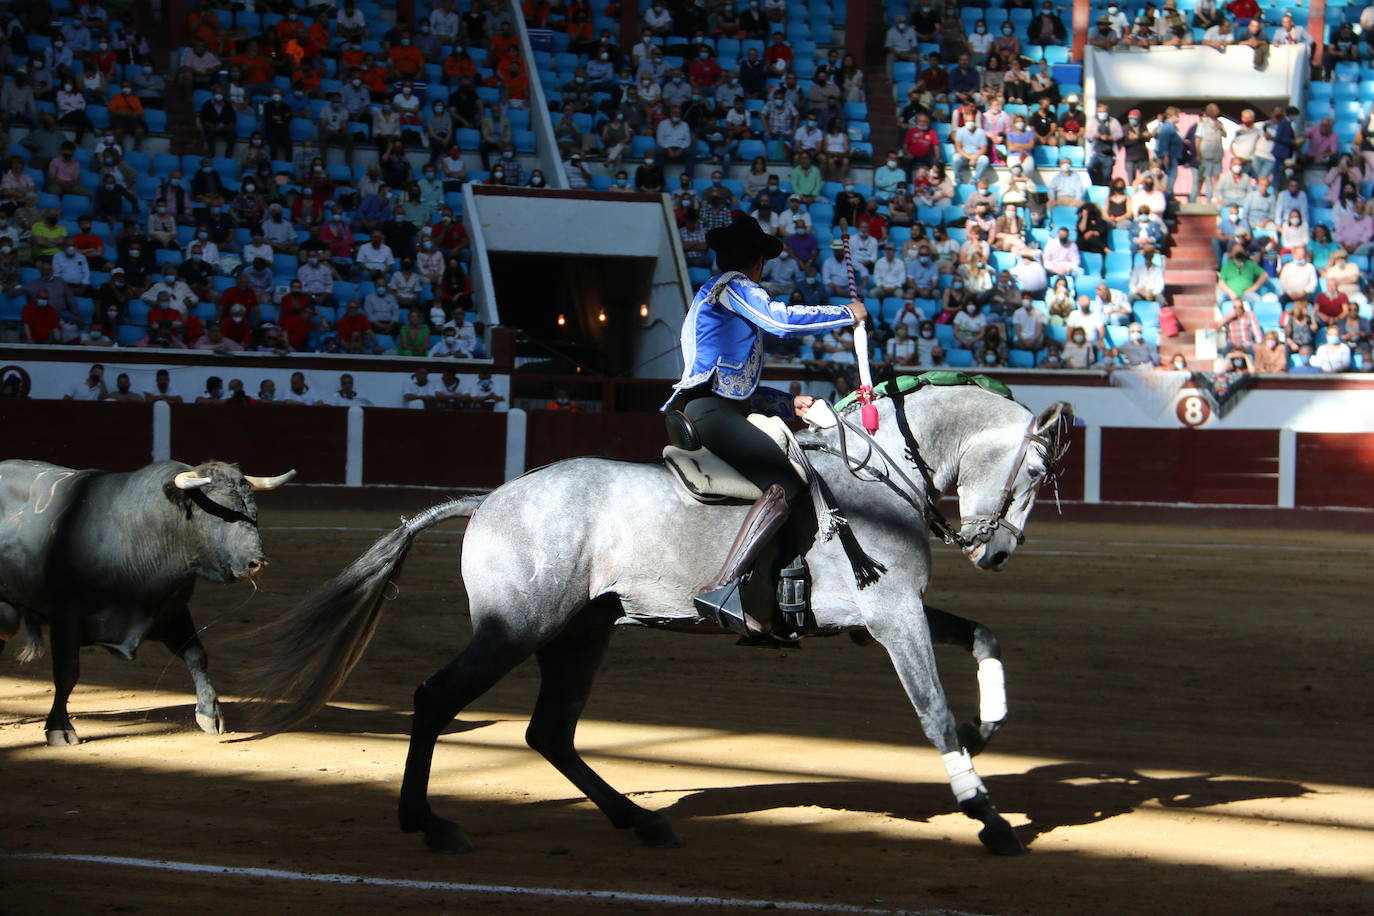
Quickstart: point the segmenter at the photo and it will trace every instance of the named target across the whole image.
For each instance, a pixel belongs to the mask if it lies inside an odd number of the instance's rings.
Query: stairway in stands
[[[1173,236],[1174,244],[1166,264],[1166,293],[1184,330],[1175,338],[1160,337],[1161,358],[1166,364],[1178,353],[1182,353],[1194,369],[1194,331],[1210,326],[1213,321],[1215,306],[1216,266],[1210,240],[1215,236],[1215,215],[1193,212],[1180,214]]]
[[[883,163],[888,152],[899,149],[903,128],[897,122],[898,110],[892,97],[893,83],[886,75],[886,52],[884,48],[887,26],[886,15],[868,15],[867,20],[868,28],[865,37],[865,84],[867,91],[868,120],[870,125],[874,168]]]

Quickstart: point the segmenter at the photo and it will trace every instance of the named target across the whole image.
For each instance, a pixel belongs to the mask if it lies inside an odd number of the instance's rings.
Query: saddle
[[[762,491],[723,459],[702,445],[690,420],[678,410],[666,414],[670,444],[663,449],[662,455],[666,466],[688,494],[697,501],[708,504],[736,500],[751,502],[762,496]],[[787,457],[798,478],[807,485],[812,481],[810,467],[793,433],[781,418],[762,414],[750,414],[746,419],[770,438]]]

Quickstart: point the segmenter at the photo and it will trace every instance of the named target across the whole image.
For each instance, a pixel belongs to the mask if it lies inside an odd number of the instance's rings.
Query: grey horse
[[[378,623],[389,586],[418,533],[449,518],[468,517],[460,568],[469,598],[473,637],[462,652],[418,687],[398,814],[403,831],[421,831],[430,849],[464,853],[472,847],[458,825],[433,813],[426,794],[436,738],[457,714],[533,653],[540,664],[541,686],[526,740],[600,808],[617,828],[631,828],[646,846],[679,846],[680,840],[663,817],[632,802],[601,779],[576,752],[572,735],[615,625],[645,625],[713,633],[694,615],[692,597],[716,573],[746,506],[701,504],[690,499],[662,465],[578,457],[512,479],[484,498],[447,501],[403,522],[314,595],[257,634],[267,652],[251,693],[265,701],[258,724],[264,736],[298,725],[326,703],[360,658]],[[1059,403],[1038,417],[1015,401],[972,385],[924,388],[879,401],[881,428],[870,440],[850,417],[808,436],[813,466],[845,521],[835,538],[815,537],[805,553],[812,577],[813,634],[870,637],[885,646],[930,742],[941,752],[960,809],[983,824],[978,837],[996,855],[1023,851],[1009,824],[997,813],[971,762],[1007,712],[996,639],[982,625],[922,606],[931,568],[927,522],[939,516],[938,495],[956,484],[962,519],[944,531],[980,569],[1002,569],[1016,548],[1037,493],[1058,459],[1067,405]],[[980,661],[981,717],[957,726],[937,673],[934,642],[962,645]]]

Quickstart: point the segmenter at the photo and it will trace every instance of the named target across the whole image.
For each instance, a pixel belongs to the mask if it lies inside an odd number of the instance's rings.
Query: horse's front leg
[[[1005,719],[1008,711],[1004,675],[999,642],[990,629],[983,624],[927,605],[924,610],[934,645],[947,645],[962,648],[970,653],[978,663],[978,678],[980,702],[979,714],[975,720],[959,724],[959,737],[964,747],[973,756],[984,750]]]
[[[914,612],[884,611],[872,614],[867,621],[868,630],[888,651],[898,675],[918,715],[927,738],[941,754],[957,801],[965,814],[984,823],[978,837],[990,852],[1001,855],[1013,855],[1025,852],[1008,823],[995,809],[983,783],[975,771],[969,752],[961,745],[956,724],[939,678],[930,629],[919,605]]]

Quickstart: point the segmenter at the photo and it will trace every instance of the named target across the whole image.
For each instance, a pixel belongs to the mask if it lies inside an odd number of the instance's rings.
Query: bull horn
[[[273,490],[284,484],[294,477],[296,471],[292,469],[283,474],[273,477],[260,477],[249,475],[244,475],[244,479],[248,482],[253,490]]]
[[[178,489],[187,490],[199,488],[211,483],[211,478],[200,476],[193,470],[178,473],[174,478],[173,483]]]

